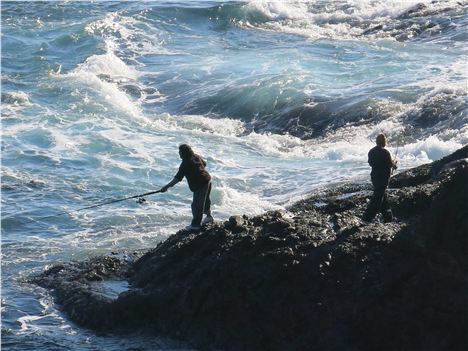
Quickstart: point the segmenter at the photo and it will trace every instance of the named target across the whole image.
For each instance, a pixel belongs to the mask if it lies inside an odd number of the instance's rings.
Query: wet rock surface
[[[389,196],[397,221],[386,225],[377,220],[369,224],[360,219],[371,193],[370,185],[346,184],[318,192],[292,206],[287,212],[269,212],[260,216],[234,216],[224,223],[214,223],[198,233],[178,232],[141,257],[137,255],[102,257],[87,262],[62,264],[53,267],[33,279],[40,285],[53,289],[58,302],[73,321],[90,328],[105,331],[144,329],[153,333],[183,340],[200,349],[254,350],[461,350],[468,346],[468,145],[444,159],[403,172],[393,177]],[[92,282],[101,279],[128,279],[131,288],[113,300],[98,294],[91,289]]]
[[[116,324],[112,321],[119,318],[114,307],[114,300],[94,288],[98,282],[103,282],[111,280],[123,280],[127,279],[129,270],[133,262],[144,253],[135,252],[120,254],[114,253],[109,256],[98,257],[82,262],[69,262],[55,265],[43,272],[40,276],[32,277],[31,281],[43,287],[51,289],[54,293],[57,302],[73,321],[81,325],[98,330],[105,330],[111,328]]]

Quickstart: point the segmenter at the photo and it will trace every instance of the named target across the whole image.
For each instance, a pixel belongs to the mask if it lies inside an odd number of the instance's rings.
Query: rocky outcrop
[[[203,349],[250,350],[460,350],[468,345],[468,188],[467,146],[456,153],[435,163],[404,172],[394,177],[390,197],[397,220],[390,224],[362,222],[360,218],[370,195],[369,186],[349,184],[323,190],[296,204],[286,212],[270,212],[257,217],[234,216],[224,223],[216,223],[195,234],[178,232],[138,259],[110,257],[98,258],[86,263],[70,263],[51,268],[35,279],[38,284],[54,289],[58,301],[73,320],[92,329],[109,330],[142,328],[153,333],[187,341],[194,347]],[[131,288],[114,299],[106,298],[92,289],[92,281],[111,279],[128,279]]]
[[[80,262],[69,262],[56,265],[48,269],[40,275],[31,279],[34,282],[46,288],[53,290],[57,301],[72,320],[81,325],[97,330],[108,330],[116,326],[114,320],[119,318],[114,307],[115,300],[107,294],[103,293],[101,289],[96,289],[97,283],[110,280],[119,280],[126,279],[131,265],[142,254],[135,252],[94,258],[88,261]]]

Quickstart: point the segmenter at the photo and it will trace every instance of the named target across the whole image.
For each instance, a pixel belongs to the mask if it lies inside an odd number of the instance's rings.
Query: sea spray
[[[28,276],[56,263],[80,260],[117,251],[150,249],[191,221],[191,193],[184,182],[163,194],[148,197],[145,205],[131,201],[80,213],[72,210],[99,202],[155,190],[172,179],[179,165],[178,144],[188,143],[206,159],[213,181],[212,200],[215,220],[225,221],[232,214],[259,214],[270,209],[283,209],[311,191],[349,181],[369,182],[367,154],[379,132],[388,134],[390,153],[397,154],[401,170],[444,156],[468,143],[465,96],[466,5],[457,1],[417,2],[313,1],[183,2],[135,2],[107,3],[2,2],[2,277],[2,346],[20,350],[91,349],[121,350],[130,347],[145,349],[178,349],[171,344],[142,336],[98,336],[69,322],[52,300],[50,293],[26,282]],[[72,213],[44,221],[39,219],[63,211]]]

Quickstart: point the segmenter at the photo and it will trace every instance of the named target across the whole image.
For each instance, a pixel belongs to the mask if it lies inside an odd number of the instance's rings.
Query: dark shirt
[[[379,146],[376,146],[370,150],[368,154],[368,162],[372,168],[371,175],[371,179],[374,186],[379,186],[388,185],[389,180],[391,173],[393,162],[391,158],[390,152],[384,148]]]
[[[211,178],[210,174],[205,170],[206,163],[200,156],[195,154],[191,158],[187,159],[183,159],[178,171],[175,176],[179,181],[183,180],[184,176],[187,178],[188,184],[191,191],[193,192],[201,188],[209,182]]]

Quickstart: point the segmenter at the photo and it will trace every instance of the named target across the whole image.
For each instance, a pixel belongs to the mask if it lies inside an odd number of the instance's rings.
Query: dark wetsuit
[[[389,151],[384,148],[379,146],[376,146],[370,150],[368,154],[368,162],[372,168],[371,175],[371,179],[374,189],[374,194],[364,214],[363,218],[368,221],[371,221],[380,210],[385,222],[389,222],[392,221],[393,217],[388,201],[386,193],[386,189],[388,185],[393,165],[394,165]]]
[[[206,163],[200,156],[195,154],[190,159],[183,159],[178,171],[175,177],[180,181],[185,177],[186,177],[191,191],[193,192],[193,200],[191,205],[193,218],[191,225],[196,227],[200,226],[203,215],[203,213],[210,214],[210,209],[211,203],[210,199],[211,187],[211,176],[205,169]]]

